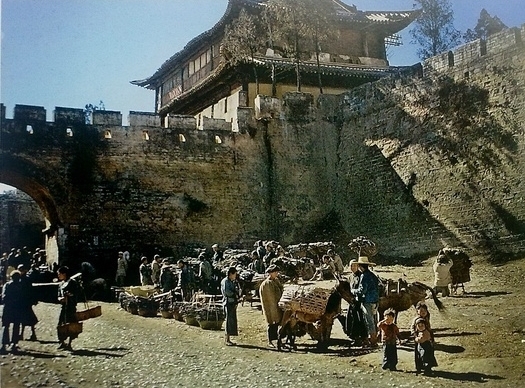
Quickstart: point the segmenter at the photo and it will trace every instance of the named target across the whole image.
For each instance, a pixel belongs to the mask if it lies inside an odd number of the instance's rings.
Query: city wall
[[[288,93],[282,101],[259,95],[254,108],[238,107],[238,130],[233,131],[224,120],[208,119],[199,128],[193,116],[169,116],[164,123],[154,113],[130,112],[129,126],[123,126],[121,112],[94,111],[91,124],[86,126],[82,109],[56,108],[54,122],[47,122],[44,108],[16,105],[12,119],[7,119],[2,105],[2,183],[12,184],[32,196],[40,206],[65,255],[109,257],[121,249],[146,253],[185,246],[208,245],[217,242],[227,246],[250,247],[256,239],[277,239],[284,244],[332,239],[343,249],[350,239],[363,234],[377,242],[384,257],[401,258],[430,256],[445,245],[463,245],[473,252],[494,258],[514,256],[524,252],[525,230],[523,133],[525,118],[525,53],[525,26],[490,37],[486,42],[476,41],[422,63],[421,78],[391,78],[368,84],[338,96],[324,95],[315,100],[310,94]]]

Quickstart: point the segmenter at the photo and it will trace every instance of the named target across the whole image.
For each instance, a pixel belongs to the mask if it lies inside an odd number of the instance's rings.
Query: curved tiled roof
[[[224,29],[227,22],[236,16],[239,10],[244,6],[260,8],[266,4],[268,0],[228,0],[227,8],[224,14],[214,27],[202,33],[188,42],[183,49],[175,54],[163,63],[159,69],[151,76],[146,79],[131,81],[132,84],[155,90],[157,80],[164,74],[172,69],[179,61],[199,48],[204,41],[209,41],[215,34],[219,33]],[[332,0],[334,3],[334,12],[340,20],[361,24],[376,25],[391,25],[392,29],[391,33],[397,32],[405,27],[417,17],[418,11],[386,12],[376,11],[360,11],[354,6],[348,5],[339,0]]]

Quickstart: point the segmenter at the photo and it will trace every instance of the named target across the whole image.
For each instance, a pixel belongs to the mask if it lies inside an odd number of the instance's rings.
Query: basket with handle
[[[89,306],[83,287],[81,287],[84,298],[84,303],[85,309],[80,311],[76,311],[76,317],[78,321],[84,321],[89,319],[98,317],[102,315],[102,310],[100,305],[99,305],[92,307]]]
[[[66,338],[72,336],[78,336],[78,334],[82,333],[83,329],[83,323],[81,322],[70,322],[72,323],[67,323],[59,325],[57,327],[58,334],[59,338]]]

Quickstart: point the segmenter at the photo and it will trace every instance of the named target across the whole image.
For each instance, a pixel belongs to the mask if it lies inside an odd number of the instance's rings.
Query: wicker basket
[[[138,310],[138,315],[144,317],[156,317],[157,315],[157,311],[156,309],[144,308],[139,307]]]
[[[222,325],[224,321],[225,320],[207,321],[203,320],[199,320],[198,323],[201,328],[207,330],[220,330],[222,329]]]
[[[102,313],[101,306],[96,306],[91,308],[87,308],[86,310],[76,312],[76,316],[78,321],[84,321],[93,318],[101,316]]]
[[[71,322],[73,323],[68,323],[60,325],[57,328],[59,338],[66,338],[70,336],[74,336],[79,334],[82,333],[83,329],[83,323],[81,322]]]
[[[185,315],[184,318],[184,322],[189,325],[192,326],[200,326],[198,321],[197,320],[195,316],[187,315]]]

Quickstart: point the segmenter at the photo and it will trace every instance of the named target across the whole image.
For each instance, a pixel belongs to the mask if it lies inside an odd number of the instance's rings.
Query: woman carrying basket
[[[58,337],[60,344],[58,349],[72,350],[71,343],[73,339],[77,338],[81,331],[82,330],[71,330],[77,325],[65,325],[72,323],[77,323],[78,321],[76,314],[76,307],[80,290],[80,287],[76,280],[70,277],[70,271],[68,267],[63,266],[58,269],[58,278],[61,282],[59,286],[58,295],[58,300],[62,305],[57,330]],[[69,338],[68,345],[64,342]]]

